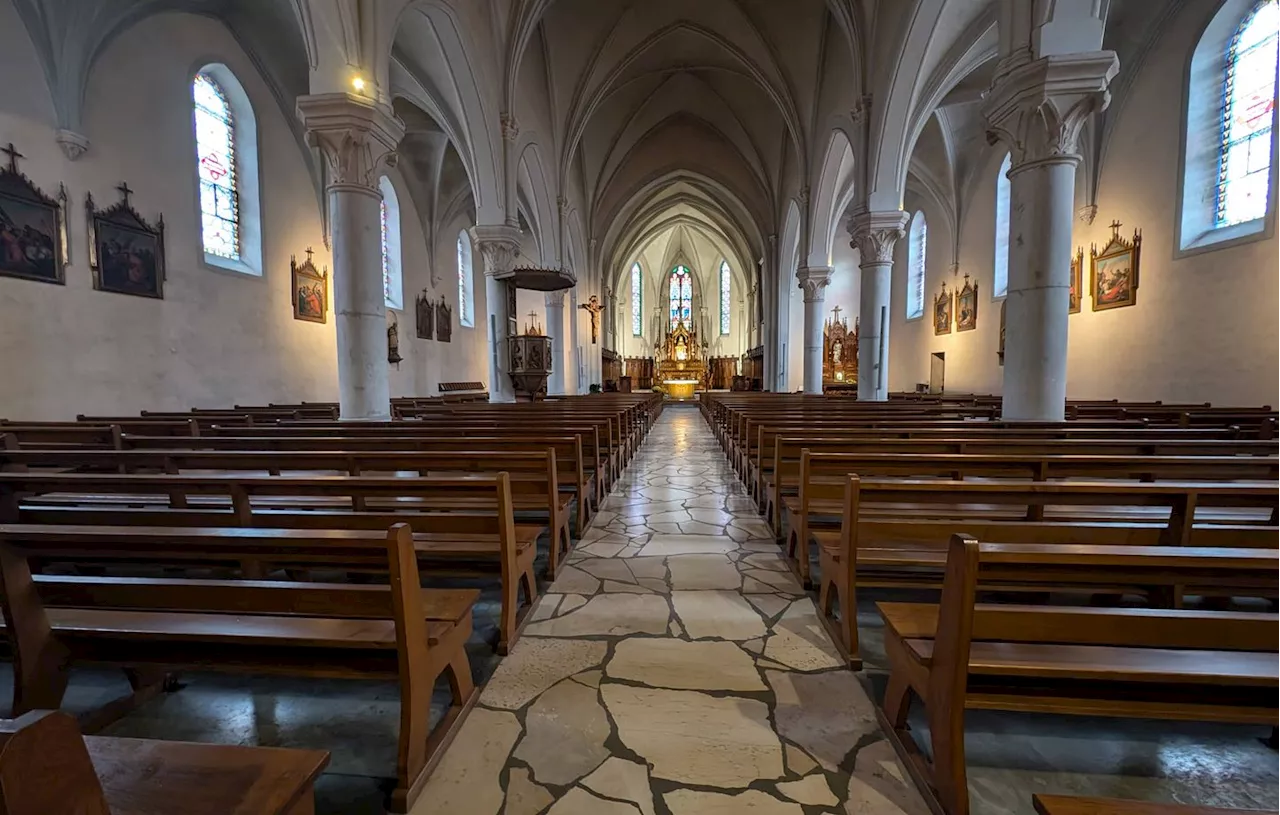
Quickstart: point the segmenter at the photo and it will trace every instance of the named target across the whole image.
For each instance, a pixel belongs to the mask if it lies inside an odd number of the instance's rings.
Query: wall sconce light
[[[363,94],[366,84],[364,78],[358,75],[357,75],[352,78],[351,83],[354,90],[358,93]]]

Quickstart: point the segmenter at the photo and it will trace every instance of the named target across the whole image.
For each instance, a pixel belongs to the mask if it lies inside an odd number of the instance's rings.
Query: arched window
[[[636,261],[631,268],[631,318],[632,336],[637,337],[642,336],[643,322],[643,295],[642,266]]]
[[[387,176],[382,176],[379,181],[379,189],[382,195],[380,210],[381,256],[385,304],[387,308],[399,310],[403,308],[403,293],[401,259],[400,220],[400,212],[397,193]]]
[[[719,273],[719,304],[720,308],[719,321],[720,335],[729,335],[731,326],[731,268],[727,260],[722,260]]]
[[[1010,216],[1010,201],[1011,193],[1008,175],[1011,168],[1011,157],[1007,153],[998,172],[996,187],[994,266],[993,283],[993,297],[1007,296],[1008,286]]]
[[[910,320],[922,317],[924,313],[927,241],[927,222],[923,210],[916,212],[912,219],[908,241],[908,264],[906,318]]]
[[[683,322],[687,328],[692,328],[692,278],[687,267],[680,265],[673,270],[670,277],[670,319],[672,331],[676,328],[678,323]]]
[[[1223,95],[1223,108],[1218,162],[1219,167],[1216,191],[1215,226],[1221,228],[1265,217],[1268,206],[1273,124],[1276,93],[1277,43],[1280,36],[1280,4],[1273,0],[1257,4],[1241,22],[1234,35],[1227,55]]]
[[[1276,103],[1276,77],[1280,20],[1279,0],[1225,0],[1204,30],[1192,56],[1187,79],[1187,117],[1184,143],[1178,250],[1193,251],[1266,234],[1277,168],[1271,163]]]
[[[469,236],[466,230],[461,230],[457,239],[457,265],[459,304],[458,309],[460,326],[470,328],[474,327],[475,307],[473,289],[473,272],[472,249]]]
[[[256,138],[256,123],[250,103],[241,85],[225,65],[213,64],[202,68],[192,79],[193,125],[196,152],[202,253],[206,264],[251,274],[262,274]]]

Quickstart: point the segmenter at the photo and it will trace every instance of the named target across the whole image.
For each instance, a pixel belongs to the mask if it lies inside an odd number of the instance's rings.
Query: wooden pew
[[[1033,804],[1038,815],[1264,815],[1264,811],[1222,808],[1093,797],[1065,796],[1033,794]]]
[[[477,696],[464,646],[472,630],[471,607],[479,596],[476,590],[435,591],[421,588],[414,539],[407,524],[398,524],[385,533],[368,535],[344,531],[304,532],[270,529],[187,529],[0,525],[0,575],[6,632],[14,655],[14,712],[60,707],[71,666],[108,665],[155,673],[182,669],[337,678],[396,679],[400,684],[401,706],[395,786],[388,805],[392,812],[407,812],[423,788],[428,772]],[[142,553],[161,563],[211,553],[224,558],[382,559],[390,577],[389,586],[263,581],[194,580],[179,578],[34,577],[31,559],[137,557]],[[452,688],[452,707],[434,730],[429,730],[431,689],[443,673]]]
[[[1082,554],[1070,546],[988,544],[957,534],[950,545],[940,604],[878,603],[885,624],[890,676],[878,718],[922,793],[948,815],[968,815],[969,805],[964,746],[964,710],[981,709],[1275,725],[1280,674],[1276,664],[1280,625],[1276,615],[1238,612],[985,605],[974,602],[983,571],[1072,566]],[[906,728],[911,699],[920,699],[929,724],[933,760],[926,759]],[[1094,565],[1104,569],[1129,555],[1091,554]],[[1152,567],[1152,580],[1166,564]]]
[[[543,524],[515,524],[511,478],[505,471],[493,477],[436,478],[314,477],[247,475],[129,475],[0,473],[0,521],[44,524],[270,528],[306,530],[382,530],[399,521],[412,527],[416,554],[428,575],[499,575],[502,593],[497,650],[505,654],[518,638],[520,621],[538,597],[534,567],[536,541],[547,528]],[[269,568],[304,569],[321,564],[352,571],[386,569],[383,562],[350,556],[321,558],[319,552],[308,552],[305,558],[246,558],[238,562],[244,578],[264,578]],[[76,501],[63,501],[51,493],[71,493]],[[521,587],[528,603],[520,606]],[[289,508],[269,505],[282,500]],[[128,495],[128,504],[115,499]]]
[[[518,514],[544,516],[553,533],[549,542],[548,576],[554,580],[562,558],[572,549],[569,513],[577,490],[561,492],[555,448],[524,451],[473,451],[463,444],[458,452],[365,452],[345,450],[312,450],[295,452],[253,451],[216,452],[179,450],[81,451],[0,450],[0,471],[31,472],[30,468],[52,468],[60,471],[180,474],[184,471],[258,472],[315,475],[325,473],[348,475],[392,475],[415,470],[420,476],[469,473],[494,474],[505,471],[511,476],[513,505]],[[68,496],[64,501],[83,504],[79,496]],[[464,500],[457,508],[467,508]]]
[[[14,719],[0,721],[0,815],[148,815],[180,811],[187,815],[314,815],[313,783],[329,762],[329,752],[322,751],[83,736],[72,718],[56,711],[33,711]]]

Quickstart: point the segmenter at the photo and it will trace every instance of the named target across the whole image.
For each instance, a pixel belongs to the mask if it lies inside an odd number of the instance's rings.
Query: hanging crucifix
[[[578,305],[580,309],[588,311],[590,315],[591,323],[592,344],[597,344],[598,338],[600,314],[604,308],[596,295],[591,295],[587,304]]]

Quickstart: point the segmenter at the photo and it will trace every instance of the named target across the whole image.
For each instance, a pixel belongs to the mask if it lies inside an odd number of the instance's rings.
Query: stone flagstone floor
[[[674,406],[665,411],[558,577],[534,608],[522,638],[496,671],[413,811],[457,815],[812,815],[823,813],[914,815],[927,811],[876,725],[872,704],[857,677],[842,665],[809,599],[780,559],[778,550],[697,410]]]

